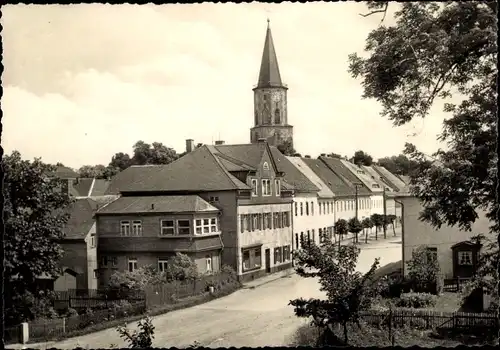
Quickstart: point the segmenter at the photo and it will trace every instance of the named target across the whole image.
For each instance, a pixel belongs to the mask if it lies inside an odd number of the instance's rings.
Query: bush
[[[408,261],[408,274],[409,278],[415,285],[415,291],[437,294],[437,284],[440,268],[436,254],[426,246],[420,246],[412,252],[412,259]]]
[[[78,314],[77,310],[76,310],[73,308],[68,308],[67,312],[66,313],[66,317],[68,317],[77,316]]]
[[[317,345],[321,330],[316,326],[310,323],[307,323],[297,328],[292,337],[288,346],[295,347],[301,347],[305,346],[316,347]]]
[[[149,316],[139,321],[138,324],[139,331],[131,331],[124,327],[117,327],[117,330],[121,337],[129,343],[129,348],[143,348],[143,349],[152,347],[152,341],[154,337],[154,331],[155,327],[152,323],[152,320]]]
[[[400,298],[396,303],[396,307],[417,308],[422,308],[431,307],[436,305],[437,299],[434,295],[427,293],[419,293],[411,292],[409,293],[403,293]]]
[[[205,290],[208,290],[209,287],[213,287],[215,291],[222,289],[224,286],[229,285],[239,284],[236,273],[232,267],[228,266],[223,266],[221,271],[215,273],[211,275],[204,276]]]

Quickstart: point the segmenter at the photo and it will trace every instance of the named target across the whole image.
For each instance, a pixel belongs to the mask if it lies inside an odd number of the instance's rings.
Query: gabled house
[[[307,185],[312,189],[312,184],[317,188],[315,192],[311,194],[307,192],[299,190],[300,184],[293,183],[295,188],[293,215],[294,221],[294,249],[300,248],[300,236],[309,239],[312,231],[312,238],[318,245],[322,239],[333,239],[333,228],[335,221],[335,211],[334,209],[335,195],[328,186],[306,163],[306,160],[311,158],[290,157],[286,157],[304,177],[308,179],[311,185]],[[287,171],[285,178],[289,175]]]
[[[356,216],[356,196],[357,198],[357,217],[361,222],[365,217],[369,217],[377,210],[382,209],[382,195],[375,193],[356,176],[349,167],[345,165],[343,159],[321,156],[318,158],[325,164],[328,169],[336,175],[349,190],[343,198],[336,201],[337,218],[344,218],[347,220]],[[346,215],[352,215],[349,217]]]
[[[439,263],[442,276],[446,279],[471,277],[475,270],[477,265],[478,255],[481,247],[471,241],[471,238],[480,234],[488,235],[491,223],[486,217],[484,212],[479,212],[479,217],[474,223],[470,232],[461,230],[455,226],[443,225],[440,229],[436,229],[429,223],[419,220],[419,214],[423,209],[422,203],[415,197],[408,193],[402,193],[395,198],[402,203],[402,242],[403,272],[406,276],[408,272],[407,262],[412,259],[413,250],[420,246],[425,246],[436,255]]]
[[[233,267],[242,280],[252,279],[291,266],[292,223],[291,218],[291,208],[293,187],[284,180],[284,174],[275,160],[270,147],[266,142],[238,145],[225,145],[220,142],[215,146],[204,145],[193,150],[174,162],[163,166],[130,167],[115,177],[109,187],[107,193],[120,192],[123,200],[130,197],[148,198],[152,202],[157,195],[165,200],[170,196],[197,196],[207,202],[219,211],[218,222],[223,248],[221,259],[222,263]],[[107,229],[100,224],[101,212],[98,221],[98,236],[106,235]],[[110,249],[99,245],[99,256],[105,256]],[[189,228],[190,232],[194,232],[199,228],[194,220]],[[130,222],[142,214],[129,212]],[[122,237],[110,238],[109,248],[113,245],[113,239],[118,242]],[[163,246],[166,252],[174,248],[167,245]],[[139,267],[142,262],[136,261]],[[196,240],[194,233],[192,239]]]

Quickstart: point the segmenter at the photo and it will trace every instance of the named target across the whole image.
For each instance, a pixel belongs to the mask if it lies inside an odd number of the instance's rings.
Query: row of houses
[[[196,263],[200,273],[216,272],[224,265],[232,266],[243,281],[292,267],[292,252],[300,247],[301,237],[319,243],[323,236],[332,238],[334,223],[339,219],[350,219],[357,215],[360,220],[375,213],[381,214],[386,213],[401,217],[401,210],[394,200],[393,196],[407,186],[401,179],[379,166],[357,166],[344,159],[321,156],[317,159],[306,157],[286,157],[276,148],[264,141],[253,144],[226,145],[222,142],[191,149],[192,140],[187,140],[188,154],[168,165],[133,166],[121,172],[109,181],[97,179],[80,179],[68,169],[59,171],[57,175],[63,179],[69,194],[76,197],[65,232],[63,265],[65,273],[54,284],[55,290],[97,288],[106,284],[114,271],[132,271],[146,265],[156,266],[160,271],[164,269],[169,258],[177,252],[188,254]]]

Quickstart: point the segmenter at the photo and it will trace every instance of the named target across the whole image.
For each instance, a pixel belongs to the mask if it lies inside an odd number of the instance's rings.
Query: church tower
[[[270,27],[268,19],[268,24],[260,69],[259,77],[257,85],[253,88],[254,94],[254,127],[251,128],[251,143],[257,143],[259,139],[266,139],[270,145],[279,146],[288,143],[293,149],[293,126],[288,124],[287,105],[287,86],[282,82]]]

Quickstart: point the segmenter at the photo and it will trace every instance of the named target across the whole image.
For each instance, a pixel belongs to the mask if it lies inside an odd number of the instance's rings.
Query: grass
[[[456,312],[460,309],[461,305],[461,298],[459,294],[455,293],[445,292],[440,295],[436,296],[436,305],[434,306],[418,309],[421,310],[431,310],[439,312]],[[374,301],[374,308],[388,309],[391,305],[393,308],[397,308],[396,305],[397,298],[381,298]]]
[[[218,298],[224,297],[233,293],[241,288],[241,284],[238,283],[234,284],[228,285],[217,291],[213,295],[207,292],[200,295],[192,296],[180,299],[173,304],[161,305],[154,307],[139,315],[135,315],[124,318],[110,320],[81,329],[68,332],[62,335],[52,337],[44,339],[33,339],[37,342],[42,341],[57,341],[73,337],[80,336],[123,325],[129,323],[137,321],[148,315],[153,316],[164,314],[173,311],[187,308],[202,304]],[[27,343],[32,343],[32,339]]]

